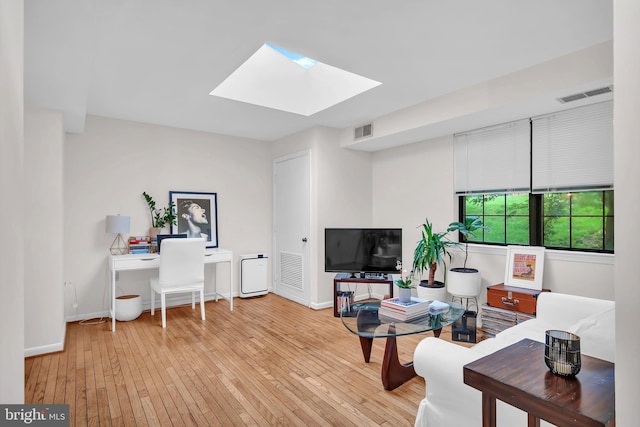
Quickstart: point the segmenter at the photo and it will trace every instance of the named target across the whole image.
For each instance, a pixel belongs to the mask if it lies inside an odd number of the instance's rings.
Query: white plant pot
[[[447,298],[447,288],[444,286],[437,288],[424,287],[424,286],[419,285],[416,287],[417,293],[417,297],[426,300],[435,301],[435,300],[444,302]]]
[[[116,297],[115,318],[119,321],[129,321],[133,320],[137,318],[141,315],[142,311],[142,303],[140,295],[125,295],[123,296]]]
[[[475,269],[452,268],[447,273],[447,285],[448,291],[453,297],[470,298],[474,298],[480,295],[481,291],[481,275],[479,271]]]
[[[412,289],[410,288],[402,288],[398,287],[398,297],[401,302],[409,302],[411,301],[411,297]]]

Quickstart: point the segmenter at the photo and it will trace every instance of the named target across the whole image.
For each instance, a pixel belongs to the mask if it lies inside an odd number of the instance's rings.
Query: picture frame
[[[508,286],[538,290],[542,290],[542,284],[544,268],[544,259],[545,247],[521,246],[507,246],[507,262],[506,266],[504,284]]]
[[[171,224],[171,234],[185,234],[189,237],[206,237],[206,248],[218,248],[218,242],[217,199],[217,193],[209,193],[178,191],[170,191],[169,196],[170,202],[173,202],[176,216],[176,225]]]

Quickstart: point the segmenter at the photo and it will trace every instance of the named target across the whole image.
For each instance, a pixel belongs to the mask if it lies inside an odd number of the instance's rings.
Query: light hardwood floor
[[[206,302],[206,321],[201,321],[198,306],[192,312],[191,305],[167,309],[167,330],[162,330],[159,310],[153,318],[147,310],[135,321],[118,323],[116,333],[110,331],[110,322],[94,325],[68,324],[65,351],[25,359],[25,403],[66,403],[70,405],[71,425],[108,426],[130,425],[169,426],[289,425],[294,426],[412,426],[418,405],[425,392],[424,380],[418,377],[390,392],[383,389],[380,378],[381,366],[385,340],[374,340],[370,363],[364,363],[358,337],[348,332],[330,309],[316,311],[269,293],[263,297],[235,300],[233,313],[225,300]],[[416,344],[430,333],[398,338],[400,361],[411,361]],[[444,328],[441,338],[450,340],[450,328]]]

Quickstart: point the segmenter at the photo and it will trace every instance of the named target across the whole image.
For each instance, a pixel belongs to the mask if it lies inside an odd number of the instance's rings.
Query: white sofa
[[[466,347],[433,337],[426,338],[419,343],[414,353],[414,366],[417,374],[423,377],[426,383],[426,397],[421,401],[414,426],[429,427],[454,426],[482,426],[481,409],[481,392],[463,383],[463,366],[468,363],[523,339],[527,338],[545,343],[545,330],[556,329],[573,332],[581,337],[581,353],[614,362],[615,334],[615,306],[613,301],[596,299],[549,292],[539,294],[537,305],[537,317],[512,327],[471,347]],[[510,427],[528,424],[525,413],[498,400],[497,405],[497,426]],[[551,425],[543,421],[540,425]],[[539,363],[545,363],[542,357]]]

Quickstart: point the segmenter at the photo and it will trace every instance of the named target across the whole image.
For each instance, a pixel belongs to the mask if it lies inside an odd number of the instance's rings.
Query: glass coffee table
[[[359,336],[361,346],[365,362],[369,364],[373,338],[387,338],[386,342],[381,374],[384,390],[392,390],[403,384],[416,375],[412,362],[401,364],[398,355],[396,337],[433,331],[435,337],[439,337],[442,328],[453,323],[461,317],[466,310],[461,304],[449,302],[449,311],[436,315],[429,315],[406,322],[399,321],[385,316],[379,316],[380,301],[368,301],[351,304],[348,310],[344,310],[339,314],[345,327],[351,332]]]

